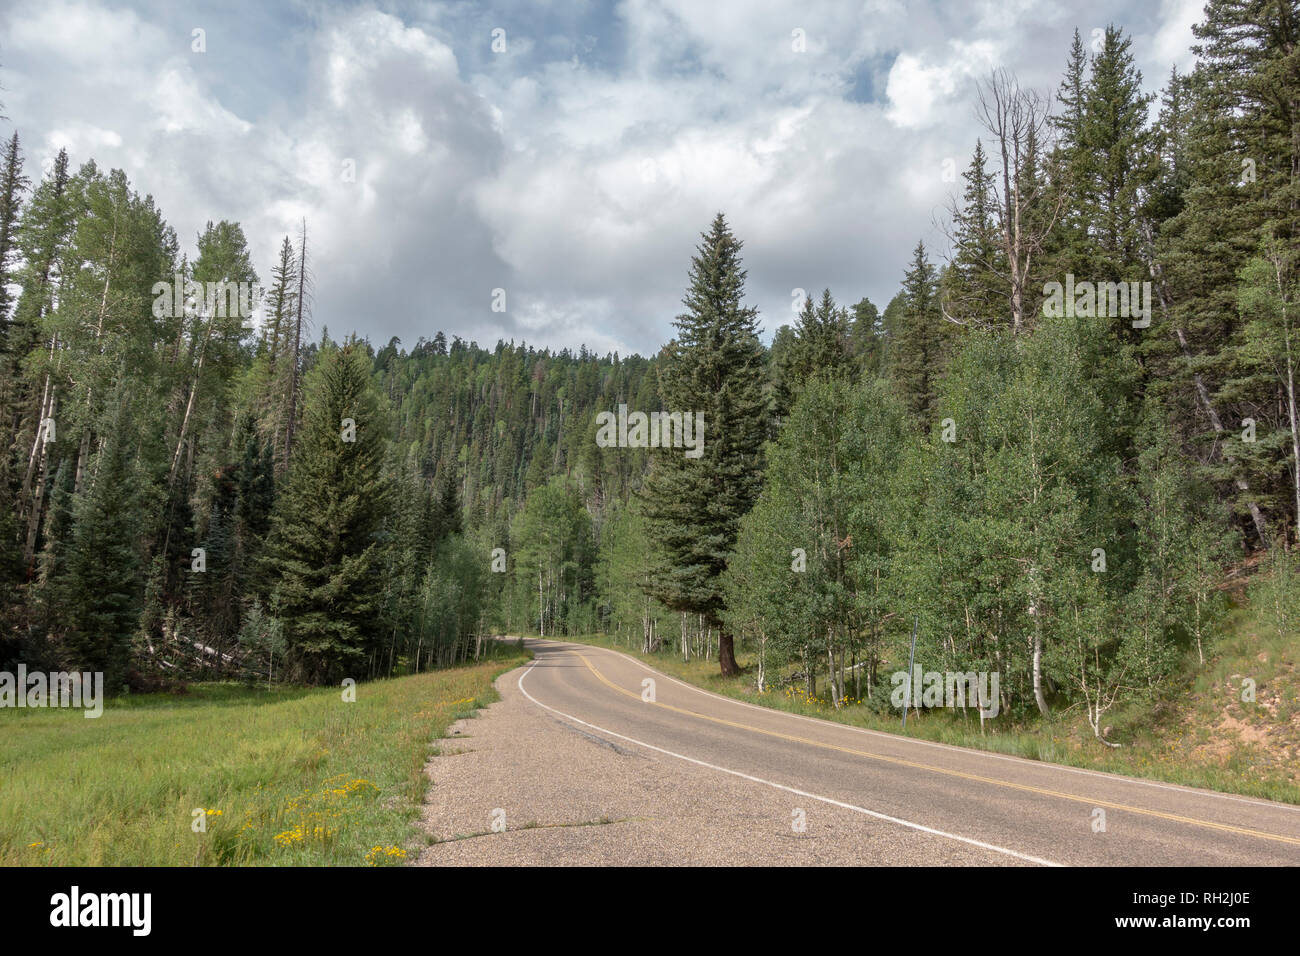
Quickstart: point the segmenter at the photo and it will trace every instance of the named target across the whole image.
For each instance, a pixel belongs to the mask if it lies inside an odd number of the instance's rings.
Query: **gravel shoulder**
[[[923,865],[941,854],[946,865],[1005,865],[1017,861],[897,826],[691,764],[623,741],[609,738],[543,710],[519,691],[521,668],[501,676],[496,685],[502,698],[471,719],[458,721],[426,767],[431,783],[422,817],[422,829],[434,840],[413,863],[422,866],[506,865]],[[504,832],[493,832],[494,811],[504,811]],[[796,832],[796,810],[802,811],[805,829]]]

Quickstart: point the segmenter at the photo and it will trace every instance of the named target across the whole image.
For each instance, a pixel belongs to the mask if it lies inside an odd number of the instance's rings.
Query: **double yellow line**
[[[1054,797],[1094,807],[1101,807],[1144,815],[1181,823],[1293,845],[1300,846],[1300,838],[1291,837],[1257,830],[1084,797],[1054,790],[1026,785],[840,746],[798,736],[765,729],[704,714],[655,701],[655,705],[674,712],[723,725],[793,742],[800,743],[892,764],[1025,792]],[[584,654],[577,654],[600,682],[618,692],[642,702],[641,696],[614,684],[601,674]]]

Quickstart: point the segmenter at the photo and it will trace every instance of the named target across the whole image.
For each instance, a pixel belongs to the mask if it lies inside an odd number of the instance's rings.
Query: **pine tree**
[[[284,457],[286,465],[291,461],[295,437],[298,426],[299,410],[298,403],[303,360],[302,337],[305,323],[309,320],[308,299],[309,294],[308,277],[307,227],[304,219],[301,226],[298,264],[296,268],[298,287],[293,305],[294,315],[292,334],[292,344],[287,358],[288,366],[288,380],[286,392],[286,403]]]
[[[12,454],[22,415],[20,377],[23,355],[19,349],[29,344],[15,342],[16,336],[11,336],[11,294],[8,287],[16,278],[13,267],[22,196],[30,182],[23,175],[18,135],[16,131],[5,148],[0,173],[0,628],[8,622],[8,612],[16,596],[15,590],[22,568],[19,549],[12,546],[19,538],[18,508],[20,499],[19,474]]]
[[[1293,3],[1265,4],[1231,0],[1209,0],[1202,23],[1195,27],[1197,65],[1184,87],[1186,123],[1182,146],[1188,182],[1179,213],[1162,224],[1151,265],[1165,308],[1144,345],[1160,393],[1177,410],[1182,439],[1199,447],[1203,473],[1232,498],[1235,512],[1247,522],[1254,544],[1268,548],[1274,536],[1267,512],[1271,502],[1289,500],[1283,457],[1288,443],[1279,443],[1270,459],[1242,447],[1240,423],[1279,403],[1279,387],[1241,365],[1248,352],[1238,348],[1244,319],[1239,309],[1238,278],[1263,239],[1274,238],[1282,244],[1281,289],[1292,288],[1300,250],[1295,241],[1300,232],[1300,187],[1292,172],[1300,163],[1300,120],[1292,107],[1300,87],[1294,68],[1294,52],[1300,33],[1300,19]]]
[[[431,524],[436,541],[463,531],[463,509],[458,489],[459,483],[457,479],[454,466],[448,464],[440,473],[436,485],[432,505]]]
[[[104,672],[105,686],[116,690],[125,684],[129,667],[131,638],[137,624],[143,590],[137,542],[125,529],[140,527],[143,517],[137,486],[138,478],[131,467],[131,430],[120,392],[111,403],[117,408],[103,450],[98,453],[93,481],[80,493],[73,492],[72,527],[65,560],[54,570],[59,626],[56,637],[66,669]]]
[[[684,313],[676,319],[677,336],[667,349],[660,382],[667,410],[704,416],[703,456],[686,459],[682,449],[659,449],[645,484],[646,513],[654,536],[663,544],[664,562],[655,576],[654,594],[671,609],[702,615],[709,626],[719,628],[719,662],[723,674],[738,673],[732,633],[722,625],[723,595],[719,580],[736,540],[740,518],[751,508],[761,488],[762,446],[767,430],[767,401],[763,392],[764,360],[755,309],[742,304],[745,276],[740,257],[741,245],[719,212],[701,240],[691,266]]]
[[[1190,171],[1186,153],[1190,113],[1187,89],[1187,79],[1173,66],[1168,82],[1162,93],[1160,114],[1153,130],[1153,149],[1156,155],[1158,172],[1147,212],[1152,223],[1152,233],[1158,231],[1160,225],[1180,212],[1184,201],[1184,195],[1190,184]]]
[[[284,623],[286,640],[296,672],[305,680],[320,683],[365,674],[380,637],[379,615],[381,602],[380,545],[377,536],[390,503],[381,463],[387,422],[370,381],[370,367],[362,347],[352,342],[324,352],[307,385],[302,438],[275,510],[264,564]]]
[[[771,437],[775,437],[782,421],[788,416],[798,385],[796,367],[799,356],[798,338],[795,329],[789,325],[782,325],[775,332],[768,354],[771,383],[769,404]],[[812,313],[811,299],[805,299],[803,314]]]
[[[807,298],[795,329],[796,343],[792,367],[793,381],[805,383],[812,377],[832,378],[846,375],[850,367],[848,318],[845,311],[837,307],[829,289],[824,289],[820,302],[815,307],[811,298]]]
[[[1088,57],[1077,27],[1073,34],[1064,77],[1058,88],[1057,100],[1061,108],[1049,121],[1056,135],[1055,164],[1060,174],[1051,191],[1060,208],[1058,227],[1049,238],[1045,252],[1049,271],[1058,282],[1068,272],[1085,278],[1093,273],[1087,258],[1088,242],[1087,205],[1090,157],[1085,142],[1085,117],[1088,95]]]
[[[16,234],[19,223],[23,194],[30,183],[22,171],[22,161],[18,133],[14,132],[5,146],[0,168],[0,356],[8,356],[8,334],[11,306],[11,295],[8,287],[15,277],[11,274],[16,248]]]
[[[1004,255],[997,236],[993,178],[987,167],[987,158],[981,141],[977,140],[971,163],[962,176],[965,183],[961,206],[950,209],[953,251],[950,267],[944,271],[942,297],[944,314],[962,326],[993,327],[1004,325],[1010,309],[1005,280],[1007,272]]]
[[[868,378],[879,377],[883,366],[884,340],[883,317],[875,305],[864,297],[851,307],[853,318],[849,333],[853,360],[859,373]]]
[[[1088,58],[1077,26],[1073,34],[1064,77],[1058,87],[1057,98],[1062,108],[1060,112],[1050,118],[1051,125],[1057,131],[1058,147],[1068,155],[1078,150],[1082,145],[1086,94],[1085,89]]]
[[[912,262],[903,279],[903,304],[891,351],[890,375],[896,391],[915,427],[924,430],[935,424],[932,419],[937,391],[945,360],[945,332],[938,304],[936,272],[928,258],[923,242],[919,242],[914,250]]]
[[[1142,75],[1134,66],[1130,39],[1114,26],[1107,26],[1103,49],[1094,59],[1086,90],[1081,134],[1079,167],[1071,179],[1073,199],[1082,206],[1080,215],[1090,239],[1086,274],[1104,282],[1139,281],[1146,275],[1142,230],[1157,174],[1159,158],[1147,116],[1152,97],[1142,93]],[[1127,339],[1144,334],[1133,329],[1129,317],[1112,317],[1115,331]]]

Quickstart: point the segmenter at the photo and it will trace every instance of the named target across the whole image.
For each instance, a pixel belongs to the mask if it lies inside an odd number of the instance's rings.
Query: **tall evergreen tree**
[[[1118,28],[1107,26],[1102,51],[1094,58],[1085,96],[1081,143],[1075,173],[1070,179],[1074,199],[1087,230],[1089,249],[1081,258],[1086,262],[1087,276],[1098,282],[1140,281],[1146,274],[1142,232],[1157,175],[1159,158],[1147,117],[1152,97],[1142,92],[1142,75],[1134,65],[1130,39]],[[1113,328],[1126,339],[1145,334],[1132,328],[1130,317],[1113,317]]]
[[[1056,135],[1055,161],[1061,175],[1051,186],[1052,196],[1061,206],[1058,227],[1049,238],[1045,250],[1049,270],[1056,276],[1071,273],[1084,278],[1092,273],[1087,259],[1088,211],[1083,198],[1087,191],[1088,165],[1090,159],[1085,142],[1085,118],[1088,94],[1088,56],[1077,27],[1073,34],[1064,76],[1058,88],[1056,97],[1061,109],[1048,120]]]
[[[939,309],[936,272],[929,260],[923,242],[918,242],[903,281],[903,304],[893,342],[890,374],[896,391],[915,427],[924,430],[934,425],[933,416],[937,391],[945,360],[945,339],[947,335]]]
[[[0,357],[8,354],[7,344],[11,307],[11,295],[8,287],[14,279],[11,269],[14,264],[14,256],[23,195],[30,182],[22,173],[22,159],[18,134],[16,130],[4,147],[3,156],[0,160]]]
[[[869,378],[878,377],[882,372],[884,353],[884,336],[883,317],[875,305],[868,298],[864,297],[852,306],[852,321],[849,334],[851,353],[858,372]]]
[[[13,546],[18,538],[18,510],[20,495],[16,463],[12,454],[22,415],[20,379],[22,355],[20,349],[30,344],[11,341],[11,295],[8,286],[17,279],[14,273],[17,231],[23,194],[29,183],[23,175],[19,138],[16,131],[5,148],[0,171],[0,627],[4,627],[15,597],[14,590],[22,567],[19,550]]]
[[[1268,513],[1270,502],[1290,500],[1283,462],[1288,443],[1276,445],[1272,459],[1244,447],[1239,429],[1246,418],[1260,418],[1261,409],[1280,402],[1279,386],[1241,364],[1252,353],[1238,348],[1245,319],[1239,310],[1239,277],[1264,238],[1281,242],[1280,289],[1292,288],[1300,249],[1300,188],[1293,171],[1300,166],[1300,120],[1294,108],[1300,85],[1293,63],[1300,36],[1300,12],[1294,2],[1258,3],[1242,0],[1208,0],[1202,24],[1195,26],[1197,65],[1186,85],[1188,119],[1182,145],[1188,184],[1179,213],[1162,224],[1151,268],[1166,308],[1144,345],[1161,393],[1180,412],[1177,419],[1184,439],[1199,448],[1203,474],[1228,493],[1256,544],[1268,548],[1273,538]]]
[[[961,205],[950,209],[953,251],[950,267],[943,272],[942,307],[947,317],[964,326],[993,327],[1005,324],[1009,308],[1006,283],[1007,271],[1004,254],[997,235],[993,177],[987,166],[987,158],[982,142],[977,140],[971,163],[962,176],[965,184]]]
[[[387,421],[371,382],[368,358],[360,346],[353,342],[323,353],[306,391],[304,428],[284,490],[276,505],[265,567],[282,617],[289,653],[299,676],[313,682],[332,682],[349,675],[358,678],[366,674],[378,647],[381,597],[379,529],[389,506],[386,480],[381,468]]]
[[[668,411],[704,416],[703,455],[687,459],[681,449],[660,449],[644,486],[650,532],[663,544],[664,562],[655,576],[654,594],[672,609],[699,614],[719,632],[719,660],[722,674],[738,673],[732,633],[722,624],[723,596],[720,579],[736,540],[740,518],[751,508],[761,488],[762,446],[767,430],[767,403],[763,392],[764,352],[758,337],[757,309],[743,305],[745,272],[741,266],[741,246],[720,212],[702,237],[691,265],[684,312],[676,319],[677,337],[666,349],[660,388]]]
[[[824,289],[819,303],[814,307],[811,298],[807,299],[805,309],[801,314],[796,330],[797,343],[797,358],[794,370],[801,382],[813,377],[839,377],[847,374],[850,365],[848,313],[836,305],[829,289]]]
[[[137,624],[143,588],[137,539],[123,529],[139,528],[143,519],[137,475],[131,465],[132,432],[120,391],[111,400],[115,413],[102,450],[96,457],[94,478],[82,493],[73,495],[71,531],[65,560],[56,569],[53,587],[58,607],[58,624],[53,635],[62,661],[68,669],[104,672],[105,686],[116,690],[125,685],[130,664],[131,638]]]
[[[265,426],[277,450],[282,448],[281,438],[286,427],[289,385],[297,361],[294,342],[297,287],[297,264],[292,244],[287,234],[282,241],[278,261],[272,270],[272,284],[266,300],[267,324],[263,332],[266,365],[264,393],[261,400]],[[282,456],[277,459],[278,472],[282,475],[288,461]]]

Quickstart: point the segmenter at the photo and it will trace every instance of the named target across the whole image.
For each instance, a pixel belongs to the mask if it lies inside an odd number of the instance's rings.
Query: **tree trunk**
[[[841,687],[837,686],[837,673],[835,655],[828,638],[827,652],[828,658],[828,678],[831,688],[831,695],[834,708],[838,711],[840,704],[840,698],[842,695]]]
[[[719,662],[722,676],[731,676],[739,674],[740,670],[736,661],[734,654],[733,638],[729,631],[720,627],[719,638]]]
[[[210,318],[198,354],[197,362],[188,398],[180,426],[176,446],[169,471],[168,481],[169,485],[174,479],[181,458],[188,427],[192,415],[204,365],[207,347],[211,334],[214,321]]]
[[[28,503],[32,478],[35,473],[39,458],[43,451],[45,433],[44,424],[46,420],[52,416],[53,396],[51,385],[51,376],[48,371],[45,376],[45,380],[35,435],[27,467],[24,476],[22,488],[23,500]],[[52,362],[57,342],[57,334],[52,338],[51,353]]]
[[[290,461],[296,430],[297,403],[300,369],[301,343],[304,310],[305,282],[307,266],[307,245],[306,226],[304,218],[301,233],[301,244],[298,277],[298,296],[295,304],[296,308],[293,351],[285,428],[285,444],[284,453],[286,470]]]
[[[37,535],[43,510],[45,487],[48,479],[49,461],[48,455],[42,451],[41,458],[41,468],[28,517],[28,525],[24,551],[24,563],[29,566],[33,560]]]
[[[1043,694],[1041,661],[1042,657],[1042,648],[1041,629],[1036,621],[1033,640],[1032,657],[1032,677],[1034,698],[1041,715],[1045,717],[1050,714]]]
[[[1297,407],[1295,389],[1295,376],[1290,327],[1286,299],[1282,294],[1283,328],[1286,356],[1286,388],[1290,429],[1292,442],[1293,464],[1292,478],[1294,499],[1296,507],[1297,542],[1300,543],[1300,424],[1297,420]],[[1280,265],[1275,263],[1279,292],[1282,293],[1282,281]]]

